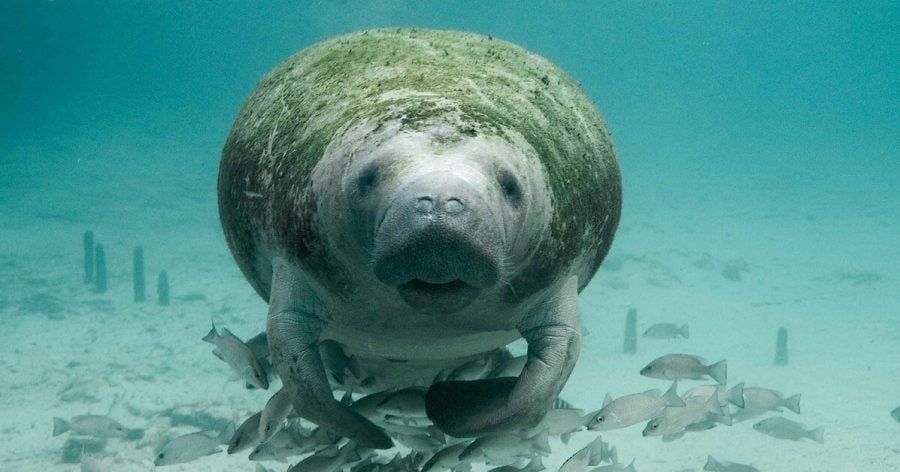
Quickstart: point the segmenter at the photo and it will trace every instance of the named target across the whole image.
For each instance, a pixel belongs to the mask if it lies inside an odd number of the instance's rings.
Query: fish
[[[727,402],[732,404],[740,408],[744,408],[745,404],[743,392],[744,392],[744,383],[742,382],[727,390],[720,385],[707,385],[695,387],[689,390],[681,397],[684,402],[688,402],[696,399],[700,401],[704,401],[713,394],[717,395],[718,400],[721,405]]]
[[[437,471],[446,471],[451,470],[461,464],[468,462],[459,458],[460,454],[468,447],[468,443],[463,442],[457,444],[451,445],[436,452],[422,467],[422,472]]]
[[[758,387],[746,387],[743,394],[745,403],[744,407],[750,409],[780,412],[782,406],[798,414],[800,413],[800,404],[801,394],[797,394],[787,398],[779,391]]]
[[[900,422],[900,405],[891,412],[892,419],[893,417],[896,421]]]
[[[398,390],[384,400],[376,407],[376,411],[382,414],[416,418],[427,418],[425,406],[425,398],[426,388],[418,387],[411,387]]]
[[[89,436],[99,438],[125,438],[129,433],[129,429],[109,417],[101,415],[78,415],[67,421],[57,417],[53,418],[54,426],[52,436],[58,436],[69,431],[76,435]]]
[[[403,434],[395,433],[390,436],[395,438],[397,442],[407,447],[411,450],[421,452],[425,452],[429,453],[440,447],[444,446],[444,442],[439,438],[425,434]]]
[[[653,436],[672,435],[683,431],[690,425],[705,418],[708,412],[718,416],[723,416],[725,413],[714,396],[710,396],[705,403],[697,402],[687,403],[681,407],[668,407],[663,411],[662,415],[649,421],[642,433],[644,437]]]
[[[339,449],[335,446],[331,446],[312,455],[302,460],[296,464],[288,468],[287,472],[333,472],[340,471],[343,465],[348,465],[360,461],[362,457],[357,453],[355,443],[350,442]]]
[[[245,420],[237,429],[229,442],[227,450],[227,454],[233,454],[254,446],[260,443],[259,430],[260,419],[262,412],[258,412]]]
[[[545,470],[545,466],[542,464],[542,460],[540,456],[535,456],[531,461],[521,468],[514,465],[507,465],[489,469],[489,472],[537,472]]]
[[[717,472],[759,472],[759,470],[751,465],[747,465],[733,462],[720,462],[716,460],[711,456],[708,456],[706,464],[704,466],[703,470]]]
[[[376,392],[365,396],[352,403],[350,407],[353,410],[373,422],[380,422],[384,419],[386,415],[378,410],[379,405],[385,401],[396,392],[388,390],[386,391]]]
[[[687,339],[690,337],[689,328],[688,324],[684,324],[680,327],[674,324],[668,323],[658,323],[648,328],[642,335],[642,337],[656,339],[673,339],[681,337]]]
[[[773,417],[758,422],[753,425],[753,429],[769,436],[780,439],[785,439],[798,441],[802,439],[810,439],[820,443],[824,443],[824,431],[822,427],[806,430],[801,424],[782,417]]]
[[[459,456],[460,460],[480,460],[488,462],[520,458],[530,459],[534,454],[550,455],[551,451],[548,439],[548,433],[544,431],[530,437],[524,437],[511,433],[506,433],[484,436],[480,437],[467,446]]]
[[[282,388],[269,399],[266,404],[260,415],[257,434],[260,442],[266,441],[276,432],[281,428],[293,408],[290,397],[286,389]]]
[[[161,466],[178,464],[192,461],[201,457],[214,454],[221,452],[219,446],[223,444],[223,438],[221,433],[219,437],[213,437],[205,432],[197,432],[179,436],[167,442],[158,452],[154,460],[154,466]],[[226,437],[230,439],[230,433]]]
[[[626,466],[621,464],[617,464],[598,467],[591,470],[591,472],[637,472],[637,471],[634,465],[634,460],[632,460],[631,463]]]
[[[546,430],[550,436],[562,436],[563,443],[567,443],[570,436],[576,432],[587,426],[594,416],[593,414],[585,414],[581,409],[563,408],[549,409],[540,422],[529,430],[534,434]]]
[[[216,346],[212,353],[223,361],[243,380],[257,388],[265,390],[269,388],[268,375],[250,348],[226,328],[221,329],[223,334],[219,334],[213,322],[210,332],[201,339]]]
[[[706,366],[702,358],[686,354],[669,354],[656,359],[642,369],[639,374],[647,377],[677,381],[685,379],[702,380],[707,376],[722,385],[726,385],[727,375],[727,365],[725,360]]]
[[[676,392],[677,382],[674,382],[666,393],[661,395],[658,390],[653,390],[642,393],[631,394],[612,400],[608,393],[605,399],[602,408],[594,414],[587,426],[589,430],[598,431],[617,429],[623,428],[655,418],[662,414],[666,407],[684,406],[685,404]]]
[[[497,366],[494,371],[491,372],[491,377],[518,377],[521,373],[527,360],[527,355],[514,357],[509,359]]]
[[[308,433],[298,427],[297,422],[290,422],[289,426],[278,431],[267,441],[259,444],[250,453],[248,457],[251,461],[272,460],[287,462],[289,457],[310,453],[322,446],[330,446],[336,443],[339,438],[325,429],[318,428]]]
[[[616,448],[615,446],[610,447],[610,444],[603,441],[601,436],[598,435],[589,445],[591,449],[590,457],[588,465],[593,466],[599,465],[600,463],[608,461],[612,464],[618,463],[618,458]]]
[[[594,444],[593,443],[589,443],[571,456],[565,461],[559,470],[559,472],[582,472],[587,470],[591,457],[591,450]]]

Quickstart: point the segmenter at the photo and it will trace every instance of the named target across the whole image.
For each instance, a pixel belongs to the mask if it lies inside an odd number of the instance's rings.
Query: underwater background
[[[900,398],[900,3],[886,2],[562,2],[516,1],[102,2],[56,0],[0,2],[0,471],[78,470],[83,444],[53,433],[53,417],[103,414],[142,434],[87,444],[103,471],[149,470],[159,445],[180,434],[218,429],[263,407],[269,395],[228,379],[228,370],[201,340],[212,319],[245,340],[264,330],[266,307],[241,275],[226,246],[218,220],[215,187],[220,152],[233,118],[261,76],[289,55],[324,38],[365,28],[401,26],[470,30],[510,41],[548,58],[579,81],[607,120],[622,168],[624,203],[620,227],[608,258],[581,297],[581,318],[586,331],[579,362],[561,397],[585,411],[599,410],[608,391],[615,397],[669,385],[637,374],[644,365],[663,354],[683,352],[728,362],[729,385],[739,382],[802,395],[802,413],[778,412],[809,429],[824,427],[824,443],[778,439],[754,430],[752,420],[693,433],[669,442],[641,435],[641,425],[603,433],[603,439],[617,446],[620,461],[642,471],[702,471],[708,457],[756,466],[759,471],[900,470]],[[659,322],[691,325],[689,339],[637,339],[637,353],[622,353],[626,313],[636,310],[638,333]],[[109,287],[103,294],[83,282],[82,237],[88,229],[105,249]],[[244,455],[219,453],[166,469],[189,471],[256,470]],[[142,246],[147,270],[148,302],[132,301],[132,259],[135,246]],[[597,434],[582,431],[566,445],[556,440],[544,464],[551,471]],[[773,365],[778,328],[789,332],[787,365]],[[157,304],[156,275],[165,269],[171,288],[171,304]],[[264,462],[268,470],[286,470],[288,463]]]

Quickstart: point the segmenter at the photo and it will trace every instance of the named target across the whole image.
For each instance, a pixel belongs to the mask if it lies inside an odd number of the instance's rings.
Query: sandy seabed
[[[641,436],[642,425],[603,433],[625,463],[635,457],[638,471],[701,471],[708,454],[720,460],[752,464],[762,471],[900,471],[900,426],[888,413],[900,404],[900,328],[898,220],[876,212],[862,214],[730,212],[714,208],[700,212],[688,206],[655,213],[626,212],[610,256],[581,297],[582,323],[589,333],[584,339],[580,360],[561,397],[585,410],[599,409],[606,391],[618,396],[654,388],[667,389],[668,382],[638,376],[640,368],[655,357],[672,352],[696,353],[711,361],[728,359],[728,382],[774,388],[788,394],[802,393],[801,414],[783,413],[809,427],[825,427],[825,443],[779,440],[752,430],[753,420],[689,435],[670,443]],[[271,392],[249,391],[230,377],[227,366],[210,355],[211,346],[199,340],[209,329],[211,319],[246,339],[264,329],[266,307],[241,275],[226,248],[215,218],[214,200],[208,195],[182,203],[169,198],[105,203],[101,218],[89,199],[70,209],[60,202],[56,211],[38,212],[39,203],[14,209],[0,231],[0,350],[0,471],[78,470],[78,464],[60,462],[67,435],[52,437],[52,418],[91,413],[109,415],[128,427],[145,429],[144,438],[134,441],[111,439],[96,457],[112,471],[141,471],[153,468],[154,449],[168,438],[242,419],[262,408]],[[637,309],[639,332],[656,322],[690,323],[690,340],[639,340],[637,355],[622,354],[624,319],[629,308]],[[106,247],[109,269],[109,291],[99,295],[83,282],[81,236],[89,228]],[[229,456],[222,453],[162,469],[174,471],[254,471],[245,453]],[[145,249],[149,302],[132,303],[131,253],[137,243]],[[554,471],[570,454],[597,435],[583,431],[567,445],[553,440],[554,453],[543,462]],[[786,327],[790,334],[790,364],[772,365],[777,328]],[[155,274],[167,269],[172,284],[172,304],[166,307],[155,304]],[[266,462],[266,467],[283,472],[288,464]],[[687,381],[678,386],[681,392],[701,383]],[[46,196],[65,203],[65,195]]]

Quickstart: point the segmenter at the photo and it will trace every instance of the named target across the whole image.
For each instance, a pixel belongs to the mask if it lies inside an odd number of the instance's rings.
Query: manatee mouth
[[[430,312],[441,312],[446,313],[458,311],[468,305],[478,297],[483,290],[458,279],[445,283],[432,283],[416,278],[397,286],[397,291],[407,304],[415,309]]]

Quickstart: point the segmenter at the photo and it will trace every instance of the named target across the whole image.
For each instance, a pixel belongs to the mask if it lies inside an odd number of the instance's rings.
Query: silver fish
[[[256,387],[264,390],[268,388],[268,375],[249,347],[226,328],[222,329],[221,336],[217,331],[213,322],[211,331],[201,339],[216,346],[212,353],[217,357],[225,362],[243,380]]]
[[[333,445],[306,458],[289,468],[287,472],[334,472],[342,470],[342,466],[357,462],[361,459],[356,450],[356,445],[353,443],[349,443],[339,449]]]
[[[687,339],[690,337],[689,328],[688,324],[684,324],[680,327],[674,324],[668,323],[658,323],[648,328],[642,335],[642,337],[656,339],[673,339],[681,337]]]
[[[545,466],[542,464],[542,460],[540,456],[536,456],[531,461],[521,468],[513,465],[507,465],[494,468],[489,470],[489,472],[539,472],[545,470]]]
[[[751,465],[747,465],[733,462],[720,462],[716,460],[711,456],[708,456],[707,462],[704,466],[703,470],[717,472],[759,472],[759,470]]]
[[[444,448],[434,454],[422,467],[422,472],[437,471],[446,471],[451,470],[463,463],[468,462],[459,458],[460,454],[468,447],[469,443],[459,443]]]
[[[782,407],[787,408],[795,413],[800,414],[800,404],[801,394],[797,394],[787,398],[779,391],[758,387],[746,387],[744,391],[745,408],[759,410],[780,412]]]
[[[549,455],[551,451],[548,439],[548,435],[545,431],[530,437],[524,438],[518,434],[506,433],[480,437],[470,444],[458,457],[462,460],[500,461],[519,458],[529,459],[535,454]]]
[[[590,461],[592,444],[588,444],[568,458],[563,464],[559,470],[559,472],[582,472],[586,471]]]
[[[581,409],[561,408],[549,409],[538,425],[530,429],[534,434],[546,430],[550,436],[568,436],[575,432],[579,431],[590,423],[594,414],[585,414]]]
[[[692,403],[688,403],[681,407],[668,407],[663,411],[662,415],[649,421],[642,433],[644,437],[676,434],[680,432],[690,425],[706,417],[707,413],[711,413],[720,417],[725,414],[715,397],[711,396],[705,403],[696,402]]]
[[[292,409],[290,396],[286,390],[282,388],[269,399],[261,413],[258,426],[258,435],[260,442],[266,441],[276,432],[281,428]]]
[[[637,471],[634,465],[634,460],[632,460],[631,463],[626,466],[621,464],[610,465],[598,467],[591,470],[591,472],[637,472]]]
[[[425,395],[427,389],[420,387],[412,387],[399,390],[388,397],[377,406],[376,411],[385,415],[392,415],[419,418],[427,418],[425,407]]]
[[[647,377],[677,381],[684,379],[701,380],[708,376],[721,385],[725,385],[727,378],[727,365],[725,360],[706,366],[702,358],[696,356],[684,354],[669,354],[653,361],[641,370],[640,374]]]
[[[260,411],[245,420],[237,429],[229,442],[227,450],[227,454],[233,454],[254,446],[260,442],[259,433],[258,434],[261,415]]]
[[[716,395],[720,405],[726,403],[730,403],[740,408],[745,407],[744,394],[744,383],[742,382],[727,390],[720,385],[707,385],[695,387],[687,391],[682,397],[683,402],[696,401],[704,402],[712,395]]]
[[[676,383],[673,383],[667,392],[661,396],[658,390],[652,390],[647,392],[627,395],[613,400],[608,394],[601,409],[594,414],[587,428],[594,431],[618,429],[655,418],[662,414],[666,407],[685,406],[684,402],[678,396],[676,392]]]
[[[816,428],[811,430],[807,430],[800,424],[791,420],[781,417],[772,417],[753,424],[754,429],[765,434],[780,439],[799,440],[806,438],[813,440],[820,443],[824,443],[824,439],[823,435],[824,431],[822,427]]]
[[[106,416],[100,415],[80,415],[73,417],[68,421],[55,417],[53,418],[54,426],[52,436],[58,436],[70,430],[74,434],[99,438],[125,438],[128,434],[129,430],[118,422]]]
[[[202,457],[220,452],[219,446],[222,444],[222,439],[209,436],[207,433],[201,432],[191,433],[177,437],[167,442],[157,454],[154,461],[154,466],[163,466],[189,462]]]

